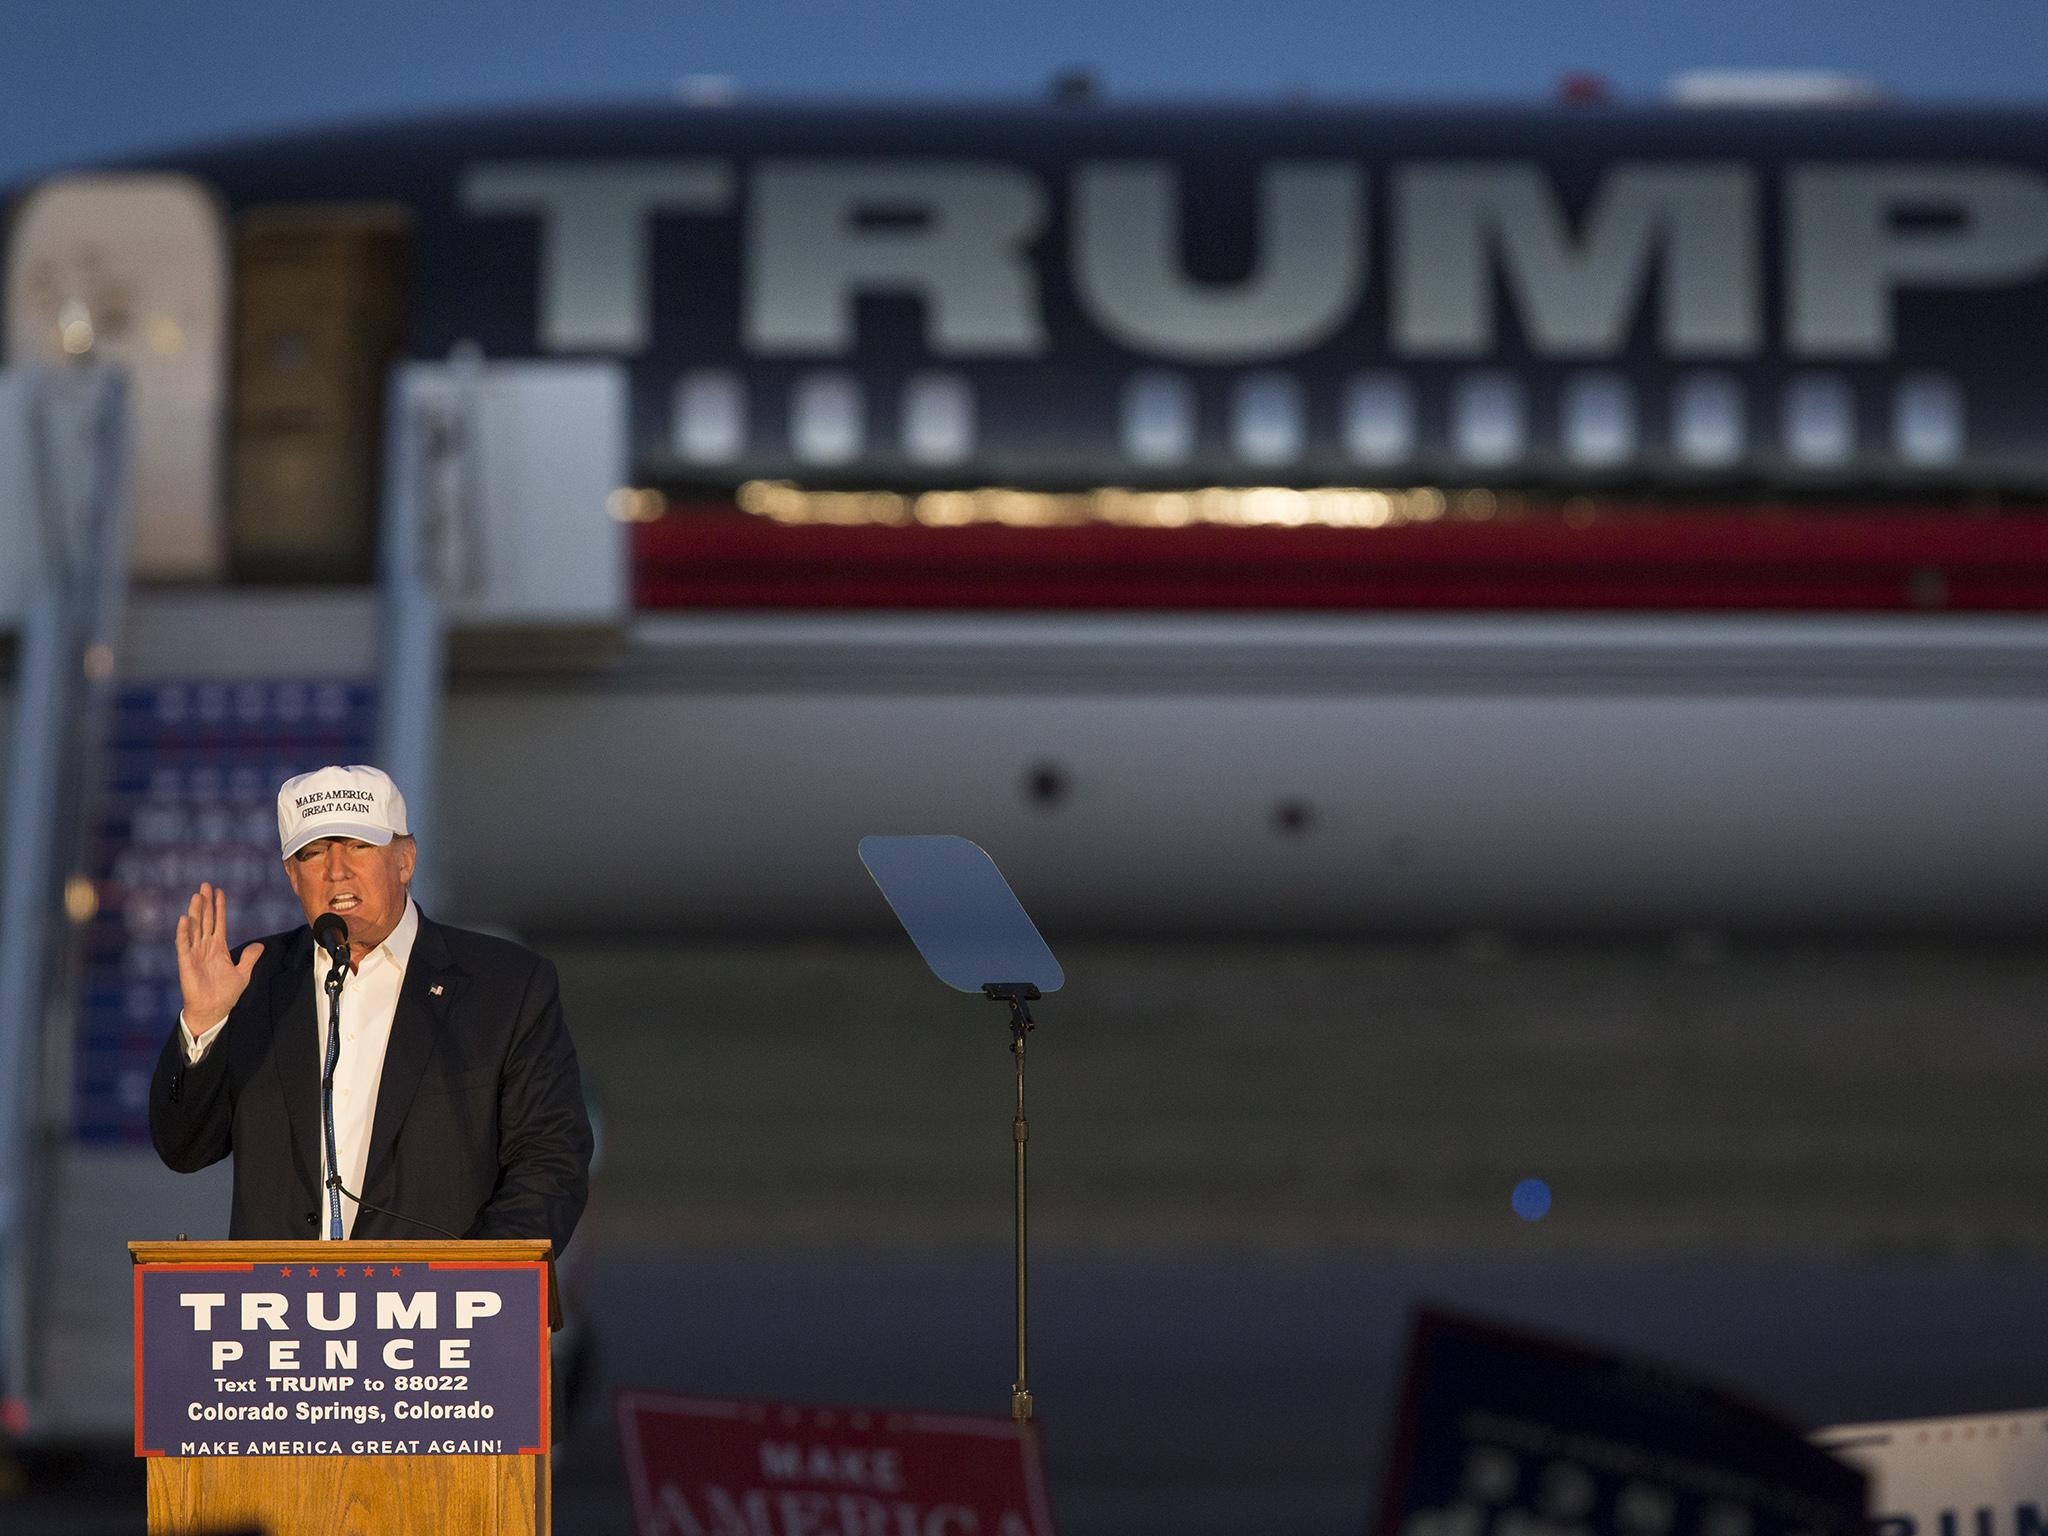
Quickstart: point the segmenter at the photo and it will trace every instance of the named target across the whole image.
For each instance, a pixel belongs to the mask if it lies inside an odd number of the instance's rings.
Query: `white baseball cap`
[[[305,846],[323,838],[340,837],[380,846],[389,844],[394,836],[409,834],[404,798],[390,777],[379,769],[368,765],[328,766],[287,780],[278,790],[277,809],[282,857],[288,859]]]

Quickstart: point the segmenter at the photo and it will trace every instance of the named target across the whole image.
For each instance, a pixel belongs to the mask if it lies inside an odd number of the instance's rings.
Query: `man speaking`
[[[592,1136],[552,963],[513,943],[431,922],[408,895],[417,856],[401,794],[388,776],[372,766],[327,767],[285,782],[276,801],[285,871],[311,926],[249,943],[229,954],[226,893],[203,883],[177,924],[175,943],[184,1010],[153,1074],[150,1107],[152,1140],[166,1165],[188,1173],[234,1154],[231,1238],[546,1238],[562,1253],[586,1204]]]

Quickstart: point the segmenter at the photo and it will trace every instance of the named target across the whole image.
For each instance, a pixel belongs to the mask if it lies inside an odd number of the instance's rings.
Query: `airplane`
[[[1053,923],[1071,930],[1365,932],[1513,928],[2027,927],[2048,891],[2048,828],[2038,791],[2048,579],[2048,117],[2034,110],[1912,107],[1129,105],[1086,102],[984,107],[736,104],[513,111],[303,130],[63,172],[17,190],[7,229],[7,357],[119,361],[135,383],[138,579],[161,584],[368,583],[374,576],[388,382],[405,365],[604,367],[624,381],[621,473],[605,504],[557,507],[555,537],[626,540],[630,601],[597,645],[457,646],[441,765],[446,795],[448,866],[462,899],[529,930],[852,932],[882,921],[849,850],[866,831],[958,830],[985,840]],[[531,817],[517,850],[495,834],[508,804]]]
[[[128,1414],[120,1287],[99,1257],[136,1231],[216,1220],[221,1190],[163,1175],[146,1147],[146,1082],[177,1001],[167,926],[198,878],[230,885],[248,935],[298,921],[276,866],[267,796],[287,771],[381,752],[416,803],[434,910],[538,933],[803,936],[886,932],[889,914],[854,855],[863,834],[954,831],[986,845],[1055,946],[1076,936],[1811,932],[2031,932],[2048,902],[2048,633],[2048,113],[1906,107],[1135,105],[1076,101],[1007,107],[697,104],[514,111],[313,129],[63,170],[8,198],[0,483],[0,631],[12,631],[13,830],[51,819],[25,782],[84,808],[36,879],[9,879],[11,954],[73,953],[72,981],[0,989],[0,1059],[38,1094],[30,1114],[0,1107],[1,1434],[118,1433]],[[62,521],[46,517],[39,384],[114,371],[126,383],[121,474],[132,522],[125,632],[76,669],[37,655],[26,613]]]

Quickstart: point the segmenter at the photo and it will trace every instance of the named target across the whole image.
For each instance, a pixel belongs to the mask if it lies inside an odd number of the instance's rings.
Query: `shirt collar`
[[[406,968],[418,931],[420,918],[416,907],[408,895],[405,911],[397,925],[379,949],[402,971]]]

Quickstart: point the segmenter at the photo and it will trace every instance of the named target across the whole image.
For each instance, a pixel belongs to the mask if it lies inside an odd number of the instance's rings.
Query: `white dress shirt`
[[[336,1153],[345,1187],[361,1196],[377,1096],[400,989],[419,926],[418,910],[408,898],[404,914],[389,937],[345,975],[341,999],[341,1045],[335,1073],[334,1118]],[[313,974],[318,1021],[318,1062],[324,1066],[328,1042],[329,1003],[324,988],[332,964],[327,952],[314,946]],[[188,1065],[201,1061],[224,1026],[217,1026],[195,1039],[181,1013],[180,1024]],[[324,1121],[315,1134],[320,1147],[319,1227],[322,1238],[330,1236]],[[357,1210],[354,1200],[341,1197],[343,1237],[351,1233]]]

